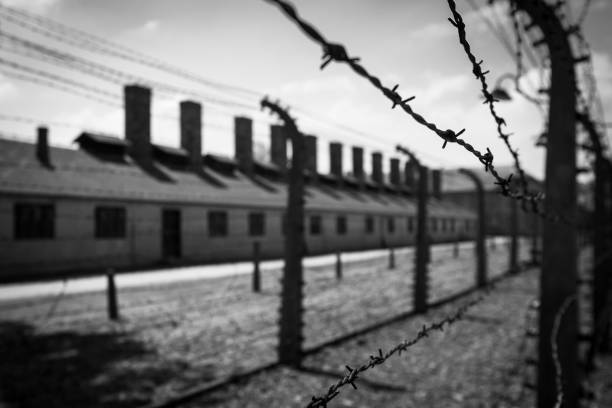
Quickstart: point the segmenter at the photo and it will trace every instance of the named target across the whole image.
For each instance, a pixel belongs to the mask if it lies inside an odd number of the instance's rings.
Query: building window
[[[430,221],[430,228],[431,232],[436,232],[437,230],[437,219],[435,218],[431,218]]]
[[[412,233],[414,230],[414,217],[408,217],[407,220],[407,229],[409,233]]]
[[[342,235],[346,234],[347,230],[347,221],[345,216],[338,216],[336,220],[336,228],[337,234]]]
[[[228,225],[227,212],[223,211],[208,211],[208,221],[209,237],[220,237],[227,236],[228,232]]]
[[[456,221],[455,219],[451,219],[450,222],[450,226],[451,232],[455,233],[455,227]]]
[[[265,214],[260,212],[250,212],[249,215],[249,236],[260,236],[265,235]]]
[[[321,216],[318,215],[314,215],[310,217],[310,223],[309,228],[311,236],[312,235],[318,235],[322,233],[322,220]]]
[[[388,217],[387,220],[387,228],[388,232],[392,234],[395,230],[395,226],[394,219],[393,217]]]
[[[119,207],[109,207],[101,206],[95,208],[95,238],[124,238],[126,235],[126,212],[125,208]]]
[[[441,231],[444,232],[446,231],[447,227],[447,220],[445,219],[441,219]]]
[[[374,231],[374,220],[373,216],[368,215],[366,216],[365,217],[365,232],[368,233],[373,233]]]
[[[53,204],[44,204],[16,203],[14,209],[14,235],[15,239],[48,239],[54,237],[55,211]]]

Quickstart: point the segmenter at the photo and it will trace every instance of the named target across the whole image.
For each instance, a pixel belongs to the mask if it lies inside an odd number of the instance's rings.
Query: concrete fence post
[[[108,316],[110,320],[119,320],[119,312],[117,299],[117,295],[115,283],[113,270],[109,270],[107,273],[107,300]]]
[[[335,268],[336,278],[338,281],[342,280],[343,276],[342,265],[341,254],[340,252],[336,252],[336,259]]]
[[[286,110],[264,98],[261,103],[262,107],[268,108],[282,119],[292,148],[291,165],[288,176],[287,213],[287,227],[284,245],[284,266],[281,284],[281,302],[278,339],[278,359],[280,363],[299,368],[302,364],[303,352],[302,348],[303,338],[303,271],[302,258],[306,249],[304,237],[304,186],[305,146],[304,139],[293,119]]]
[[[260,264],[260,242],[256,241],[253,244],[253,267],[252,284],[252,288],[253,292],[257,293],[261,292],[261,287]]]
[[[428,259],[427,214],[428,176],[428,168],[419,164],[419,175],[417,197],[417,220],[416,243],[415,271],[414,282],[413,307],[418,314],[427,311],[428,297],[428,274],[427,267]]]
[[[519,237],[518,236],[518,202],[515,200],[510,200],[509,204],[510,206],[510,244],[509,265],[509,269],[511,273],[517,273],[519,269],[518,266]]]
[[[396,265],[395,260],[395,256],[394,249],[393,247],[389,247],[389,254],[388,265],[388,269],[395,269]]]
[[[538,408],[549,408],[557,405],[559,392],[557,386],[559,371],[563,373],[563,408],[579,407],[579,391],[581,380],[578,345],[577,250],[576,229],[564,223],[546,219],[543,223],[543,250],[540,280],[540,292],[538,360],[537,382],[538,386]],[[557,14],[557,7],[543,0],[510,0],[516,11],[527,13],[532,25],[540,29],[542,37],[541,45],[548,47],[550,74],[548,117],[545,174],[546,186],[544,200],[544,209],[554,209],[559,217],[574,220],[577,214],[576,163],[576,76],[574,64],[581,59],[575,58],[567,29]],[[556,334],[556,343],[550,340]]]
[[[475,183],[477,200],[477,211],[478,215],[476,236],[475,251],[477,260],[476,271],[476,283],[478,287],[484,287],[487,283],[487,258],[485,240],[486,242],[486,211],[484,187],[480,178],[473,172],[467,169],[460,169],[461,173],[466,175]]]

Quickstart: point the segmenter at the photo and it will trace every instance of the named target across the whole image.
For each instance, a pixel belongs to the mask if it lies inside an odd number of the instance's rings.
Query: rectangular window
[[[260,236],[265,235],[265,214],[261,212],[250,212],[249,215],[249,236]]]
[[[395,229],[394,217],[388,217],[387,220],[387,229],[389,233],[394,233]]]
[[[365,216],[365,232],[368,233],[373,233],[374,231],[374,219],[372,216],[368,215],[369,216]]]
[[[431,225],[430,228],[432,232],[436,232],[437,230],[437,219],[435,218],[430,219],[430,221]]]
[[[314,215],[310,217],[310,223],[309,228],[311,236],[312,235],[318,235],[322,233],[322,220],[321,216],[318,215]]]
[[[444,232],[446,231],[447,224],[447,220],[445,219],[441,219],[441,231]]]
[[[228,225],[227,212],[223,211],[208,211],[208,221],[209,237],[220,237],[227,236],[228,232]]]
[[[16,203],[14,209],[14,235],[15,239],[48,239],[54,237],[55,211],[53,204],[42,204]]]
[[[126,235],[126,210],[122,207],[114,207],[100,206],[95,208],[95,238],[124,238]]]
[[[408,217],[407,220],[407,229],[409,233],[412,233],[414,230],[414,217]]]
[[[450,222],[450,226],[451,232],[455,233],[455,226],[456,222],[455,222],[456,220],[455,219],[451,219]]]
[[[342,235],[346,234],[347,230],[347,221],[345,216],[338,216],[336,220],[336,228],[337,234]]]

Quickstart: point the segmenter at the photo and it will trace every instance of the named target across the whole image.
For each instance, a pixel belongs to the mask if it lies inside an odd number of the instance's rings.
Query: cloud
[[[466,12],[459,10],[467,27],[468,35],[478,33],[482,33],[488,30],[489,28],[485,20],[494,21],[507,19],[507,7],[502,2],[498,2],[491,6],[483,6],[477,10],[471,10]],[[410,36],[414,39],[434,39],[457,35],[457,30],[447,20],[443,20],[427,24],[411,33]]]
[[[141,28],[142,31],[149,32],[157,31],[159,28],[160,24],[159,20],[150,20],[146,22]]]
[[[456,75],[443,77],[430,82],[427,87],[417,92],[419,101],[420,103],[424,103],[428,106],[450,103],[455,103],[458,97],[461,97],[471,90],[476,88],[471,87],[472,77],[467,74],[460,74]],[[475,103],[476,102],[475,98],[473,98]]]
[[[5,0],[1,3],[6,6],[19,8],[22,9],[38,13],[44,13],[53,6],[60,2],[60,0]]]
[[[5,76],[0,73],[0,100],[13,96],[16,89],[15,85]]]
[[[341,93],[354,92],[356,88],[352,79],[347,76],[335,76],[331,77],[325,77],[317,78],[301,81],[294,81],[283,84],[280,88],[280,93],[286,95],[308,95],[326,93]]]
[[[161,22],[156,19],[152,19],[146,21],[140,25],[126,30],[125,35],[134,37],[142,39],[159,32],[161,26]]]
[[[601,52],[593,52],[593,61],[594,73],[601,96],[604,100],[608,99],[612,99],[612,56],[609,54]]]

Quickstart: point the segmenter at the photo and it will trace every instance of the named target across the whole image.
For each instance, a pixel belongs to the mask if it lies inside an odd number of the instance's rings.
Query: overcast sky
[[[345,66],[332,63],[323,71],[319,70],[321,51],[272,5],[262,0],[3,0],[1,4],[18,7],[89,32],[215,81],[252,89],[337,123],[357,129],[369,137],[357,136],[297,114],[301,131],[320,136],[320,171],[328,171],[327,146],[330,140],[344,141],[345,170],[350,170],[350,145],[363,145],[367,152],[382,150],[388,160],[397,142],[413,148],[427,164],[440,167],[477,166],[476,160],[456,146],[449,146],[443,152],[440,140],[401,111],[390,109],[390,102]],[[360,56],[363,64],[390,86],[398,84],[401,95],[417,96],[410,106],[444,128],[467,129],[464,137],[481,150],[490,147],[498,164],[510,164],[510,156],[496,135],[494,123],[480,97],[480,86],[473,76],[467,58],[458,43],[455,28],[446,20],[450,14],[446,0],[302,0],[294,2],[303,17],[314,24],[329,40],[344,43],[351,55]],[[121,109],[58,90],[24,82],[0,73],[0,114],[32,117],[50,125],[52,144],[68,147],[82,129],[95,129],[123,137],[123,115]],[[142,77],[218,99],[237,101],[237,94],[223,92],[139,65],[73,47],[33,33],[0,16],[0,30]],[[534,175],[542,175],[543,163],[542,149],[533,146],[535,137],[543,131],[543,120],[534,105],[514,94],[513,101],[498,105],[499,111],[507,120],[512,143],[518,148],[525,168]],[[594,52],[595,72],[607,112],[612,108],[612,27],[612,1],[594,0],[584,25],[585,32]],[[233,155],[232,115],[248,115],[254,119],[256,141],[268,145],[270,115],[236,106],[223,106],[204,100],[204,151]],[[459,0],[458,4],[468,24],[468,38],[476,55],[484,60],[491,84],[503,74],[514,71],[514,62],[478,13],[473,11],[466,0]],[[154,89],[154,114],[152,136],[155,143],[178,147],[178,101],[185,99],[195,99],[193,95],[169,94]],[[1,58],[79,81],[116,95],[121,95],[121,86],[37,60],[15,54],[13,44],[2,38]],[[36,125],[0,120],[0,130],[5,133],[33,139]],[[505,9],[501,3],[495,10],[487,8],[484,14],[508,24]],[[536,86],[539,76],[536,69],[530,69],[528,75]],[[579,10],[585,0],[570,0],[574,9]],[[257,99],[250,97],[248,103],[255,108]],[[477,4],[484,7],[485,0],[476,0]],[[525,90],[532,90],[525,80]],[[1,65],[4,71],[16,72]]]

